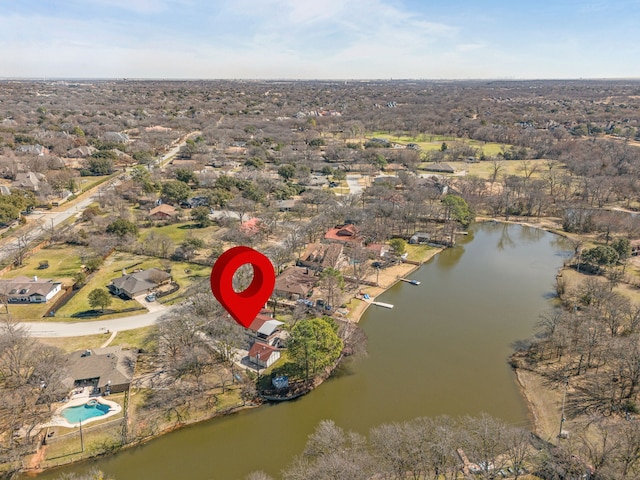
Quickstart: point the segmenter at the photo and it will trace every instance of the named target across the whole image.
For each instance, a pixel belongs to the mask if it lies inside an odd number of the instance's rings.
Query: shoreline
[[[23,469],[22,473],[29,476],[36,475],[47,471],[65,467],[74,464],[78,464],[113,453],[117,453],[139,446],[177,430],[204,422],[213,420],[218,417],[234,414],[242,410],[258,408],[269,402],[259,404],[247,404],[233,408],[225,412],[219,412],[207,418],[203,418],[190,422],[186,422],[180,425],[174,425],[163,431],[156,434],[122,446],[114,452],[102,452],[64,464],[60,464],[42,468],[39,463],[34,465],[33,460],[24,462],[35,466]],[[381,277],[378,286],[365,286],[359,290],[368,293],[374,299],[402,280],[399,279],[416,271],[426,262],[445,249],[445,247],[429,249],[419,261],[419,265],[404,263],[388,268]],[[353,297],[350,302],[357,302],[356,306],[350,309],[346,320],[357,324],[371,304]],[[307,392],[303,396],[318,388],[341,362],[337,362],[331,373],[325,376]],[[42,461],[43,451],[41,446],[31,457]]]
[[[358,293],[367,293],[374,300],[398,283],[400,279],[412,274],[437,255],[447,248],[445,247],[435,247],[425,252],[423,256],[418,260],[419,264],[405,263],[391,267],[379,272],[378,286],[363,286]],[[42,468],[38,466],[22,470],[25,475],[32,475],[82,462],[114,453],[118,453],[127,449],[141,445],[174,431],[219,417],[236,413],[241,410],[257,408],[265,404],[246,404],[223,412],[219,412],[211,416],[171,427],[152,436],[144,438],[121,447],[114,452],[103,452],[65,464]],[[532,431],[543,438],[550,438],[546,429],[542,427],[544,414],[542,412],[543,408],[537,404],[540,399],[533,399],[532,394],[536,387],[532,384],[532,379],[525,377],[535,375],[535,372],[523,371],[519,368],[514,368],[514,376],[532,422]],[[350,300],[350,309],[344,320],[358,324],[371,304],[352,296]],[[509,221],[487,218],[481,218],[475,223],[494,222],[516,224],[544,230],[557,235],[556,231],[542,225],[536,225],[525,222]],[[331,372],[321,381],[314,385],[305,395],[319,387],[325,379],[331,377]],[[40,450],[33,455],[39,456]],[[540,398],[544,399],[545,395]]]
[[[445,249],[445,247],[435,247],[430,250],[419,260],[419,265],[415,265],[411,263],[403,263],[397,266],[391,267],[384,272],[384,277],[381,276],[377,286],[364,286],[360,288],[358,293],[365,293],[369,295],[372,301],[400,282],[402,278],[413,273],[422,267],[423,265]],[[348,321],[355,323],[359,323],[362,317],[372,303],[364,301],[354,296],[350,300],[350,302],[357,302],[356,306],[351,309],[347,316]]]

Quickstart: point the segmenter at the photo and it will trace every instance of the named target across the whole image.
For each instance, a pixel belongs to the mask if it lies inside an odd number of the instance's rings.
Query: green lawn
[[[420,146],[421,150],[425,152],[429,151],[438,150],[441,148],[443,142],[461,142],[476,148],[481,149],[486,156],[495,156],[502,151],[503,147],[507,148],[511,146],[502,144],[461,138],[450,136],[435,135],[427,134],[420,134],[416,136],[389,134],[382,132],[375,132],[367,136],[367,138],[385,138],[391,142],[402,144],[415,143]]]
[[[156,328],[155,326],[149,326],[147,327],[119,332],[109,346],[120,346],[123,348],[133,348],[137,349],[141,348],[150,351],[153,347],[152,342],[149,337],[150,335]]]
[[[179,290],[165,297],[161,297],[159,301],[164,304],[172,304],[184,300],[186,291],[189,286],[196,282],[208,279],[211,273],[211,266],[194,264],[185,262],[172,262],[172,267],[171,274],[173,278],[180,286]]]
[[[94,349],[99,347],[110,338],[110,334],[104,333],[99,334],[75,337],[51,338],[43,338],[37,339],[42,343],[62,349],[64,352],[69,353],[80,350],[87,349]]]
[[[91,275],[86,285],[65,305],[56,312],[55,320],[74,319],[73,315],[92,309],[88,301],[88,296],[91,291],[97,288],[106,288],[110,281],[121,276],[123,268],[129,273],[135,268],[144,269],[154,267],[161,268],[161,263],[160,259],[139,256],[124,252],[116,252],[107,258],[100,270]],[[114,314],[100,316],[99,319],[115,318],[119,316],[131,315],[131,312],[122,312],[122,310],[133,308],[141,308],[140,314],[146,311],[134,300],[125,300],[112,296],[112,304],[106,309],[114,312]],[[95,320],[99,317],[90,317]]]
[[[54,280],[60,280],[64,278],[71,278],[76,272],[80,271],[81,260],[79,247],[76,247],[63,244],[57,244],[44,248],[26,258],[23,266],[13,269],[2,276],[5,278],[14,278],[18,276],[37,276],[41,278],[50,278]],[[49,268],[42,270],[39,269],[39,262],[45,260],[49,262]]]
[[[422,262],[429,257],[429,252],[435,248],[428,245],[406,245],[407,259],[411,261],[417,261]]]
[[[204,228],[198,228],[194,222],[187,222],[185,223],[179,223],[163,226],[155,226],[141,229],[140,234],[140,239],[143,240],[147,238],[152,232],[156,235],[165,235],[171,239],[176,245],[180,244],[189,236],[202,239],[206,241],[210,240],[212,235],[220,228],[214,225]]]

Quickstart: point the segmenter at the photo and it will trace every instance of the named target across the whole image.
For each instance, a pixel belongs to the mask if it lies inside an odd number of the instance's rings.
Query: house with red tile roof
[[[239,226],[239,230],[248,235],[251,235],[259,233],[262,227],[261,221],[257,218],[251,218]]]
[[[267,368],[277,361],[281,355],[280,350],[270,345],[258,342],[256,341],[249,351],[248,355],[250,362],[251,362],[257,365],[261,368]]]
[[[364,238],[359,235],[359,229],[353,224],[345,224],[345,225],[333,227],[326,232],[324,237],[327,242],[340,242],[344,244],[355,245],[362,245]]]
[[[247,329],[247,333],[251,341],[263,343],[273,346],[279,344],[280,336],[282,332],[280,328],[284,323],[262,313],[257,315],[253,322],[249,326]]]

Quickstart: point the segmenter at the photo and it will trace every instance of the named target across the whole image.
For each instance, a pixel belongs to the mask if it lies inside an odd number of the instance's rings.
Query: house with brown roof
[[[123,269],[123,275],[111,281],[107,288],[115,295],[131,298],[141,294],[147,293],[154,289],[171,282],[171,275],[165,271],[155,268],[151,268],[130,274],[126,274]]]
[[[176,208],[170,205],[164,203],[157,206],[149,211],[148,217],[153,220],[167,220],[175,218],[177,216],[178,212]]]
[[[72,158],[85,158],[90,156],[98,150],[92,146],[81,146],[72,149],[67,152],[67,157]]]
[[[434,172],[447,173],[451,174],[455,173],[455,168],[450,165],[446,163],[431,163],[433,164],[428,164],[423,169],[430,172]]]
[[[0,279],[0,296],[9,303],[15,304],[44,303],[53,298],[57,293],[61,291],[62,286],[62,282],[55,282],[50,279],[40,279],[36,276],[32,277],[21,276],[13,279]]]
[[[92,386],[95,393],[116,393],[126,391],[129,387],[134,374],[137,355],[134,350],[124,350],[119,346],[72,352],[67,356],[65,368],[67,375],[63,382],[68,388]]]
[[[47,182],[46,178],[43,174],[35,172],[21,172],[16,174],[14,181],[12,183],[12,188],[17,188],[37,192],[40,190],[42,184],[48,183]]]
[[[355,245],[362,245],[364,238],[359,235],[359,229],[353,224],[344,224],[346,225],[337,226],[328,230],[324,237],[327,242],[340,242],[344,244]]]
[[[274,288],[274,295],[288,299],[295,300],[309,296],[319,280],[314,271],[307,268],[295,267],[287,267],[281,274],[277,276]]]
[[[337,269],[342,262],[343,258],[342,256],[344,247],[341,243],[332,243],[328,244],[315,243],[309,244],[297,262],[298,266],[306,267],[320,272],[326,268],[333,268]]]
[[[281,338],[280,334],[283,333],[280,328],[284,323],[262,313],[257,315],[253,322],[249,326],[246,331],[251,342],[259,342],[274,346],[279,346]]]
[[[277,361],[281,355],[280,351],[275,347],[262,343],[256,342],[249,351],[248,356],[250,361],[262,368],[267,368]]]

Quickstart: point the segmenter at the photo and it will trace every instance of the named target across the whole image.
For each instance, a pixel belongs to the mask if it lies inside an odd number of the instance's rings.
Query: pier
[[[373,305],[379,306],[385,308],[391,309],[395,306],[392,304],[381,302],[376,301],[367,294],[359,294],[354,297],[366,303]]]
[[[382,302],[372,301],[371,304],[382,307],[390,309],[391,309],[395,306],[392,304]]]

